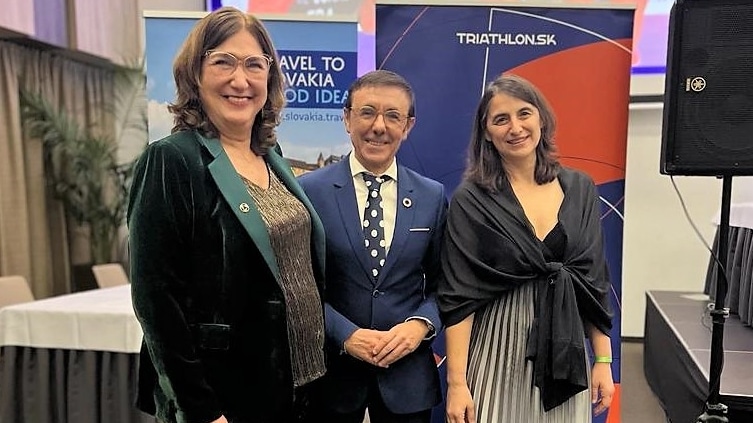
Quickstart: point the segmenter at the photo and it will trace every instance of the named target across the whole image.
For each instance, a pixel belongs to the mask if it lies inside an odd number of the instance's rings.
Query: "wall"
[[[0,29],[7,29],[20,34],[29,35],[35,34],[34,6],[34,2],[14,0],[7,2],[3,1],[3,11],[0,15]]]
[[[623,303],[622,336],[627,337],[642,337],[644,332],[645,294],[646,290],[670,290],[699,292],[703,290],[709,252],[698,237],[685,216],[677,194],[672,185],[670,177],[659,173],[662,117],[661,104],[648,105],[635,104],[631,107],[628,138],[625,198],[625,214],[623,254]],[[721,181],[711,177],[697,177],[675,176],[674,180],[687,206],[690,216],[709,245],[713,240],[715,229],[711,219],[720,211]]]
[[[144,10],[182,11],[204,11],[206,6],[206,0],[141,0],[142,5]]]
[[[140,0],[3,0],[3,12],[0,16],[0,39],[15,39],[45,50],[53,47],[63,55],[98,66],[108,66],[112,64],[134,64],[140,56],[138,26],[140,10]]]

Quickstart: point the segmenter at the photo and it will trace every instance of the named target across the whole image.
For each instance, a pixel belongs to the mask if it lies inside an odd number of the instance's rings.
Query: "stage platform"
[[[710,300],[704,293],[665,291],[647,291],[646,296],[646,312],[644,342],[644,371],[647,382],[661,403],[670,423],[694,423],[703,411],[708,394],[708,384],[712,326],[709,311]],[[732,423],[753,423],[753,328],[743,325],[737,315],[731,315],[724,327],[724,363],[720,388],[721,402],[729,407],[728,419]]]

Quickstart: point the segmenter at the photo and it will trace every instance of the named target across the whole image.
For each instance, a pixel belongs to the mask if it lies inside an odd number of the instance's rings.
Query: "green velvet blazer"
[[[193,131],[176,133],[149,145],[137,164],[131,189],[128,217],[133,305],[144,332],[139,373],[138,408],[166,422],[182,423],[209,422],[223,414],[254,422],[285,422],[292,407],[293,391],[284,297],[279,282],[279,272],[266,227],[253,201],[218,140],[205,138]],[[276,151],[271,150],[264,158],[285,186],[308,208],[312,223],[311,244],[313,270],[321,294],[323,281],[325,240],[322,224],[296,180],[286,160]]]

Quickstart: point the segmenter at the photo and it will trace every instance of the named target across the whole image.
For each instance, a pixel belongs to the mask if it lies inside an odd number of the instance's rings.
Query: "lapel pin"
[[[248,213],[250,210],[250,206],[246,203],[244,202],[239,205],[239,208],[242,213]]]
[[[411,199],[406,197],[402,201],[404,207],[409,208],[412,206],[412,202]]]

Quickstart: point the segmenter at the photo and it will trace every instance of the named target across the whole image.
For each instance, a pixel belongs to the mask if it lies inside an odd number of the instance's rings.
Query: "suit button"
[[[379,290],[375,289],[372,293],[372,297],[375,298],[377,298],[380,294],[381,296],[381,292]]]

